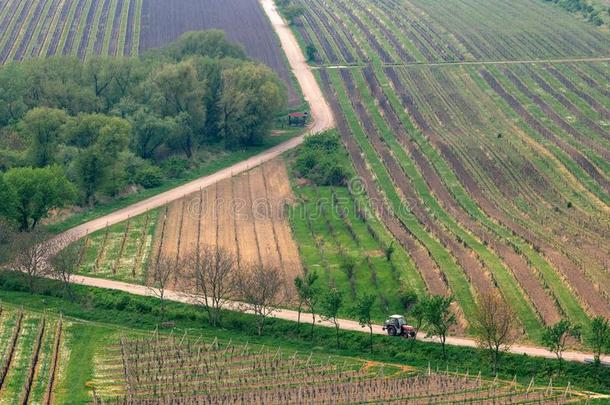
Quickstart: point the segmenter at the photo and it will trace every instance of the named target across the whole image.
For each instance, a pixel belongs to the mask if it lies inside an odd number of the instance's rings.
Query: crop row
[[[0,378],[0,396],[5,400],[11,403],[51,403],[56,379],[62,366],[59,361],[60,355],[60,342],[62,334],[62,321],[43,318],[21,311],[3,310],[0,319],[1,326],[0,341],[6,350],[3,354]]]
[[[603,54],[607,52],[604,35],[585,23],[557,11],[542,2],[538,3],[526,0],[520,0],[508,3],[498,0],[489,1],[475,0],[454,0],[444,3],[410,0],[407,7],[424,13],[437,24],[444,27],[461,42],[476,59],[492,59],[515,60],[568,57]],[[537,17],[545,15],[543,19]]]
[[[426,215],[423,210],[419,210],[419,216],[418,220],[426,221],[426,226],[428,227],[429,223],[433,223],[433,227],[435,228],[434,235],[442,240],[444,244],[444,246],[437,250],[442,251],[441,249],[445,249],[450,246],[449,250],[458,256],[462,261],[460,262],[461,266],[469,271],[469,279],[479,285],[479,290],[483,290],[490,287],[485,287],[485,279],[487,278],[484,270],[477,273],[475,270],[477,267],[482,270],[482,268],[478,261],[472,261],[470,256],[459,252],[465,252],[463,248],[455,243],[455,239],[448,239],[448,235],[432,222],[426,220]],[[506,270],[502,264],[498,262],[496,258],[495,259],[492,253],[485,256],[488,263],[494,263],[494,268],[501,273],[508,275],[508,278],[504,277],[504,280],[512,280],[510,274],[506,273]],[[402,168],[398,168],[394,162],[393,181],[396,181],[399,175],[398,179],[402,176],[401,171]],[[529,323],[529,329],[535,330],[537,322],[535,316],[525,315],[525,317],[531,319]],[[409,188],[408,182],[399,180],[403,186],[399,187],[403,193]],[[526,314],[532,310],[527,308],[529,308],[529,304],[524,303],[522,307],[523,309],[522,314]],[[379,142],[376,143],[378,153],[384,154],[383,150],[383,144]],[[386,157],[385,160],[386,164],[391,164],[392,159],[390,154],[385,153]],[[373,125],[368,125],[367,131],[369,134],[376,131]],[[485,250],[479,242],[479,252],[485,252]],[[456,269],[453,272],[454,276],[460,274],[460,270]],[[369,111],[373,112],[376,108],[373,106],[369,106]],[[377,121],[382,123],[382,118],[378,116]],[[507,287],[506,290],[518,290],[514,288]],[[426,190],[425,184],[419,191]],[[460,228],[453,222],[453,228]],[[466,236],[468,239],[468,235],[462,232],[461,236]],[[354,100],[354,94],[350,94],[352,100]],[[370,99],[367,95],[363,98],[366,100]],[[415,197],[416,200],[419,197],[411,194],[411,197]],[[470,243],[478,243],[474,241],[470,238]],[[361,112],[360,120],[362,121],[362,117],[363,113]],[[428,239],[429,243],[434,243],[432,240]],[[465,242],[460,238],[459,243]],[[383,133],[390,134],[387,130]],[[424,272],[424,274],[428,273],[428,277],[430,272]],[[452,262],[446,261],[444,263],[450,263]],[[398,150],[395,146],[394,151]],[[400,161],[404,161],[404,159],[399,159]],[[552,320],[558,318],[555,316]],[[383,115],[387,117],[387,113]],[[408,202],[412,202],[410,198]],[[445,220],[449,220],[446,216]],[[464,290],[463,285],[461,290]],[[484,276],[482,279],[480,275]],[[387,138],[385,140],[387,143]]]
[[[184,258],[198,246],[219,246],[234,254],[240,267],[260,263],[282,269],[290,286],[294,277],[301,274],[301,265],[297,248],[291,235],[289,226],[284,214],[284,205],[292,199],[286,171],[282,161],[272,161],[238,176],[223,181],[169,205],[166,214],[161,217],[154,243],[152,263],[158,263],[160,257],[171,257]],[[189,288],[180,283],[177,275],[170,284],[174,288]]]
[[[61,0],[19,1],[15,0],[7,3],[0,13],[0,63],[27,58],[60,54],[70,54],[83,58],[95,55],[110,55],[115,56],[130,55],[133,49],[138,49],[139,39],[139,30],[142,0]]]
[[[515,275],[544,320],[548,323],[556,321],[559,315],[551,297],[545,291],[532,273],[532,269],[540,269],[547,273],[553,271],[542,257],[530,245],[516,237],[513,232],[495,221],[487,214],[494,214],[493,207],[486,201],[473,180],[469,180],[467,173],[451,149],[440,147],[448,160],[448,163],[439,152],[429,144],[429,139],[434,139],[434,133],[430,132],[427,139],[411,124],[410,119],[404,112],[405,107],[421,126],[428,129],[427,123],[414,107],[411,100],[403,96],[403,105],[396,93],[386,86],[379,86],[370,73],[365,73],[367,80],[384,115],[399,138],[401,145],[410,155],[436,197],[458,222],[464,226],[498,254]],[[377,71],[380,80],[389,80],[400,95],[404,95],[402,83],[394,70]],[[574,315],[575,319],[582,319],[582,312],[578,305],[570,305],[569,315]],[[462,185],[456,174],[466,183],[467,191]],[[487,213],[480,209],[478,204],[485,208]]]
[[[492,217],[497,219],[511,228],[511,230],[521,236],[525,237],[533,246],[543,250],[547,256],[551,258],[555,265],[560,269],[574,266],[563,260],[559,262],[560,256],[556,251],[554,252],[550,244],[543,241],[532,233],[537,229],[531,226],[531,221],[540,219],[531,215],[533,212],[538,213],[536,209],[528,209],[528,220],[522,221],[523,225],[519,225],[514,222],[515,217],[508,217],[499,210],[506,211],[510,208],[511,204],[504,203],[501,201],[511,201],[510,195],[502,194],[502,189],[510,185],[512,180],[508,179],[501,181],[501,186],[496,183],[499,188],[493,197],[498,199],[497,208],[490,207],[485,202],[481,195],[474,190],[476,176],[472,181],[465,183],[470,184],[469,188],[471,193],[476,196],[479,203],[490,213]],[[464,143],[464,138],[469,133],[462,131],[458,126],[453,130],[449,130],[454,133],[445,140],[437,139],[437,147],[441,148],[444,143],[448,141],[452,142],[457,139],[455,134],[459,133],[460,143],[453,143],[452,150],[458,152],[458,157],[452,158],[446,148],[443,152],[445,158],[449,160],[457,171],[462,179],[466,179],[473,176],[468,174],[468,170],[460,170],[461,165],[459,155]],[[437,134],[443,134],[447,131],[424,116],[420,115],[421,106],[411,103],[411,106],[407,105],[409,111],[416,119],[421,128],[434,140]],[[485,159],[481,159],[471,166],[474,171],[481,173],[476,169],[481,166],[486,167],[485,172],[492,174],[491,181],[498,181],[506,176],[492,166],[485,166]],[[532,191],[523,197],[531,199],[544,192],[548,193],[549,186],[542,184],[533,184]],[[435,99],[432,101],[428,100],[428,104],[427,111],[434,111],[437,116],[444,110]],[[424,83],[430,83],[422,79],[422,75],[419,75],[411,81],[405,82],[416,88]],[[461,106],[468,105],[468,101],[463,99],[447,104],[451,108],[455,108],[452,106]],[[469,123],[464,124],[463,128],[467,128],[475,123],[479,116],[476,114],[469,117]],[[462,152],[462,160],[467,156],[470,160],[478,155],[472,153],[472,149]],[[519,192],[518,189],[524,187],[527,183],[523,182],[523,179],[519,179],[515,186],[514,192]],[[544,165],[536,165],[537,169],[532,168],[533,170],[528,172],[529,176],[528,181],[535,179],[534,175],[539,167],[544,167]],[[509,155],[499,158],[498,162],[510,162],[513,158]],[[444,122],[453,123],[455,120],[448,118],[440,118]],[[490,149],[490,153],[498,153],[499,151],[493,148],[493,141],[491,141],[492,145],[492,149]],[[450,86],[449,82],[444,82],[443,86]],[[491,186],[493,183],[488,182],[487,187]],[[506,144],[510,140],[501,141]],[[545,213],[541,213],[540,216],[546,215]],[[558,217],[559,222],[563,219]],[[511,173],[511,169],[508,169],[509,173]],[[477,181],[481,182],[481,178]],[[550,274],[548,271],[544,273]],[[533,200],[532,203],[537,203]],[[451,92],[452,95],[456,93]],[[499,191],[500,195],[497,195]],[[578,225],[582,226],[582,223]]]
[[[400,307],[395,291],[401,284],[413,291],[423,293],[426,289],[420,277],[402,246],[396,246],[389,260],[385,257],[385,251],[392,239],[384,228],[370,212],[367,203],[358,196],[352,196],[346,188],[334,188],[307,186],[301,186],[296,189],[299,203],[291,208],[290,217],[294,235],[299,247],[304,266],[310,271],[317,269],[320,275],[326,283],[342,291],[346,302],[345,308],[350,308],[354,298],[365,292],[376,295],[378,299],[375,311],[375,317],[380,319],[389,311],[398,311]]]
[[[183,337],[174,336],[168,340],[156,338],[131,340],[122,338],[118,347],[109,357],[115,365],[111,373],[102,372],[104,381],[113,381],[116,386],[112,393],[123,391],[123,395],[118,397],[94,395],[94,403],[114,403],[121,404],[191,402],[208,404],[219,403],[353,403],[404,400],[417,404],[431,403],[439,400],[464,403],[469,402],[519,403],[524,402],[549,403],[566,403],[575,399],[569,390],[540,389],[533,387],[521,387],[514,383],[499,381],[487,381],[475,376],[430,371],[406,376],[399,369],[386,375],[383,364],[378,367],[360,366],[351,360],[339,365],[340,359],[330,358],[323,360],[296,353],[292,354],[247,345],[219,344],[216,339],[209,345]]]

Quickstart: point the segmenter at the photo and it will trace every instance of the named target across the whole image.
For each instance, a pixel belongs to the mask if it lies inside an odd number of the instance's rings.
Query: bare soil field
[[[160,215],[157,228],[154,258],[160,255],[174,255],[182,257],[197,244],[203,245],[220,246],[236,254],[240,266],[261,263],[276,266],[283,269],[290,285],[293,278],[301,273],[301,263],[297,247],[292,237],[288,221],[284,214],[286,205],[294,199],[283,160],[273,160],[238,176],[225,180],[170,204],[167,210],[167,217]],[[176,279],[174,285],[180,287],[180,281]]]
[[[217,0],[146,0],[143,5],[140,41],[140,51],[162,46],[175,40],[182,34],[189,31],[212,29],[220,29],[226,32],[229,39],[242,45],[249,56],[271,67],[284,81],[288,89],[290,105],[299,105],[299,99],[292,82],[291,74],[278,40],[258,0],[231,0],[227,1]]]

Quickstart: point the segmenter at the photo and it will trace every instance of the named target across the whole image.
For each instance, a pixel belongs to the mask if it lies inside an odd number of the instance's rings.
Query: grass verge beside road
[[[196,335],[229,337],[237,343],[249,342],[300,351],[351,356],[392,363],[399,363],[423,369],[429,367],[475,373],[481,371],[482,375],[493,378],[489,357],[484,350],[451,346],[447,347],[447,361],[442,360],[441,345],[384,336],[374,336],[374,353],[368,354],[368,335],[364,333],[341,331],[341,348],[336,348],[333,329],[316,326],[313,342],[309,337],[309,326],[276,319],[269,319],[264,336],[257,336],[254,316],[225,311],[220,328],[210,328],[203,310],[191,305],[168,302],[166,306],[166,318],[172,321],[174,327],[182,332],[187,329]],[[0,272],[0,299],[4,302],[15,305],[21,305],[28,310],[62,314],[67,317],[124,328],[143,331],[154,331],[162,322],[159,317],[159,302],[156,298],[134,296],[126,293],[82,286],[72,286],[76,298],[72,301],[64,300],[59,282],[48,280],[39,280],[37,294],[28,294],[24,275],[10,272]],[[560,376],[557,372],[557,361],[521,355],[504,354],[498,377],[510,380],[515,376],[520,383],[528,385],[533,376],[537,385],[548,385],[551,376],[554,386],[565,386],[569,383],[576,388],[600,392],[610,393],[610,368],[566,362]]]

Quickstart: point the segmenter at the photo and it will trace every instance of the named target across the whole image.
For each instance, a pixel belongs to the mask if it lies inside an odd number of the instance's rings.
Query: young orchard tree
[[[493,372],[497,374],[501,354],[509,349],[516,337],[515,331],[517,327],[517,323],[514,313],[506,302],[498,293],[492,292],[481,294],[475,315],[473,326],[479,346],[489,350],[493,361]]]
[[[554,325],[546,327],[542,336],[542,341],[547,348],[556,355],[559,365],[559,372],[561,374],[563,358],[563,353],[566,347],[567,341],[569,337],[579,338],[580,332],[580,327],[571,323],[569,320],[563,319]]]
[[[336,340],[337,348],[341,347],[340,346],[339,335],[340,326],[338,320],[339,312],[343,304],[343,296],[341,292],[337,289],[333,288],[324,295],[321,302],[321,315],[323,319],[329,321],[334,325],[336,333]]]
[[[610,325],[608,320],[602,316],[596,316],[591,322],[585,338],[586,343],[593,349],[594,355],[594,361],[596,365],[600,364],[601,355],[610,350]]]
[[[298,276],[294,278],[295,289],[296,289],[299,301],[298,310],[298,324],[300,324],[300,321],[302,309],[303,306],[309,307],[310,311],[311,311],[314,318],[313,323],[315,325],[315,314],[312,309],[311,305],[313,296],[315,296],[318,292],[315,284],[318,278],[318,274],[314,271],[310,271],[303,277]],[[312,327],[312,334],[313,332],[313,325]]]
[[[409,312],[410,317],[414,318],[414,326],[416,334],[417,334],[425,322],[426,316],[426,299],[417,302],[413,304]]]
[[[276,311],[283,302],[284,299],[285,283],[282,273],[278,267],[260,264],[255,265],[246,266],[239,271],[239,275],[236,279],[238,297],[242,300],[246,309],[251,311],[257,316],[257,332],[259,336],[263,334],[266,319]]]
[[[357,319],[361,327],[368,327],[370,334],[369,344],[371,354],[373,351],[373,340],[372,317],[372,311],[375,300],[375,296],[371,294],[365,294],[360,297],[357,300],[354,307],[353,312]]]
[[[161,255],[153,266],[149,271],[149,284],[148,286],[153,295],[159,298],[160,302],[160,317],[163,322],[165,315],[165,306],[166,290],[170,283],[170,279],[175,278],[181,273],[183,265],[176,255]]]
[[[225,306],[228,300],[236,291],[237,261],[235,255],[222,247],[198,246],[185,257],[185,266],[188,270],[191,276],[194,290],[202,297],[196,301],[200,305],[206,310],[210,322],[212,326],[217,326],[220,321],[223,307]]]
[[[311,325],[310,336],[313,341],[314,335],[314,330],[316,319],[316,312],[318,308],[318,304],[320,296],[320,292],[319,288],[315,283],[318,278],[317,273],[313,272],[309,272],[305,278],[305,303],[308,309],[312,316],[312,323]]]
[[[317,54],[318,52],[316,47],[312,44],[308,44],[306,47],[306,49],[307,61],[311,63],[315,62],[317,59]]]
[[[394,241],[391,241],[384,249],[384,254],[388,262],[391,261],[392,256],[395,251]]]
[[[451,304],[453,301],[453,297],[435,296],[424,299],[425,316],[425,320],[429,328],[428,336],[438,336],[442,349],[443,358],[446,358],[446,350],[445,345],[448,332],[451,326],[455,325],[457,321],[455,316],[451,311]]]
[[[22,232],[15,237],[12,249],[13,251],[13,261],[15,269],[25,274],[27,278],[30,293],[34,294],[37,279],[48,274],[49,268],[47,263],[49,246],[45,245],[49,238],[47,233],[37,229],[30,232]]]

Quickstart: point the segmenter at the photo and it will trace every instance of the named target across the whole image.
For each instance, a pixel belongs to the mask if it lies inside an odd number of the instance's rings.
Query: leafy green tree
[[[187,60],[182,62],[177,63],[166,64],[159,68],[151,75],[152,95],[153,104],[156,106],[158,112],[163,116],[175,116],[181,113],[186,113],[190,116],[190,120],[193,130],[197,132],[202,129],[205,123],[205,117],[206,113],[204,101],[205,90],[205,83],[199,80],[196,68],[192,61]]]
[[[95,194],[104,188],[112,194],[116,191],[116,185],[121,176],[119,168],[121,162],[120,155],[126,150],[131,134],[131,124],[125,119],[97,114],[81,114],[67,126],[67,132],[71,143],[75,143],[81,148],[74,164],[76,179],[83,193],[85,203],[91,205],[95,204]]]
[[[219,127],[223,138],[228,147],[248,146],[261,144],[270,131],[273,121],[285,104],[286,96],[285,88],[278,80],[274,73],[267,67],[251,63],[247,63],[238,67],[225,71],[223,75],[223,89],[219,104],[221,112]]]
[[[144,159],[148,159],[154,156],[155,152],[166,142],[169,134],[173,134],[176,129],[175,127],[176,123],[173,119],[168,117],[163,118],[139,108],[130,118],[133,128],[133,134],[132,147],[135,153]]]
[[[343,294],[337,288],[333,288],[326,293],[323,297],[321,301],[321,315],[323,319],[327,320],[332,323],[335,328],[336,336],[336,340],[337,348],[341,347],[340,346],[339,335],[339,328],[340,326],[338,320],[339,312],[342,307],[343,303]]]
[[[358,297],[354,306],[353,311],[354,316],[356,317],[361,327],[368,327],[370,336],[369,343],[371,354],[373,351],[373,340],[372,317],[372,313],[373,307],[375,300],[375,296],[371,294],[363,294],[362,296]]]
[[[426,319],[426,300],[422,299],[413,304],[409,311],[409,315],[414,321],[414,327],[417,334],[419,331],[424,324]]]
[[[415,291],[404,286],[399,290],[399,297],[398,297],[404,311],[408,313],[419,301],[419,299]]]
[[[19,127],[22,134],[30,141],[31,145],[30,149],[32,162],[36,167],[43,167],[53,163],[59,141],[61,127],[65,124],[68,118],[67,114],[61,110],[43,107],[39,107],[28,111],[19,123]]]
[[[297,276],[294,281],[296,290],[299,297],[299,305],[298,322],[300,323],[301,308],[304,304],[309,310],[312,315],[311,338],[313,339],[314,328],[315,324],[315,318],[320,292],[316,284],[319,276],[316,271],[310,271],[303,277]]]
[[[198,142],[192,128],[191,117],[186,113],[181,113],[172,118],[172,125],[167,128],[171,131],[166,134],[168,138],[167,143],[173,150],[182,152],[187,158],[191,159],[195,151]]]
[[[455,315],[451,312],[451,305],[453,301],[453,297],[446,297],[438,295],[426,298],[423,301],[423,306],[425,309],[425,320],[429,328],[428,333],[429,336],[438,336],[442,347],[443,358],[446,358],[446,347],[445,349],[446,338],[450,328],[457,323]]]
[[[57,166],[51,166],[43,168],[15,168],[5,172],[4,179],[7,185],[11,188],[17,197],[14,218],[23,232],[34,229],[40,220],[48,216],[50,210],[64,207],[75,201],[76,191],[73,185],[67,180],[61,167]]]
[[[594,355],[594,360],[596,365],[600,365],[600,359],[601,355],[610,349],[610,325],[608,320],[602,316],[598,316],[593,318],[585,335],[585,342],[593,349]]]
[[[558,360],[559,368],[559,372],[561,374],[563,358],[563,353],[566,347],[567,343],[569,337],[578,338],[580,333],[580,327],[565,319],[563,319],[553,325],[546,327],[543,333],[542,338],[543,343],[549,350],[555,354]]]
[[[295,25],[296,23],[298,18],[303,15],[305,11],[303,7],[299,5],[293,4],[288,4],[285,8],[284,6],[283,12],[286,18],[287,18],[290,25]]]
[[[0,69],[0,96],[0,125],[8,125],[9,123],[18,121],[28,109],[25,98],[27,87],[27,77],[23,68],[18,64],[9,64]]]
[[[225,58],[246,59],[246,55],[242,46],[231,42],[227,39],[224,31],[220,30],[208,30],[204,31],[188,32],[184,34],[173,44],[168,49],[170,56],[179,61],[191,56],[202,56],[216,59]]]

